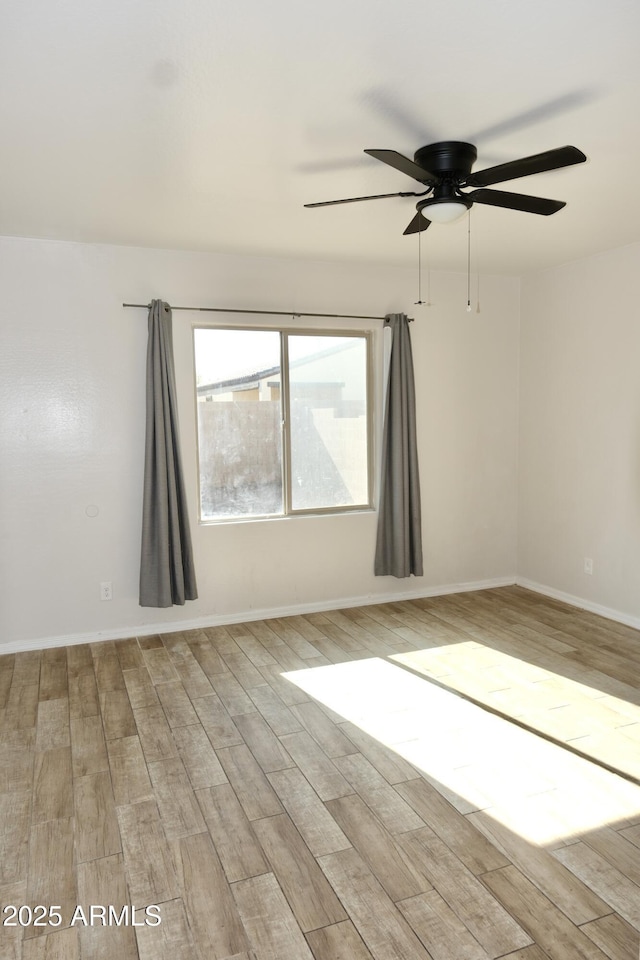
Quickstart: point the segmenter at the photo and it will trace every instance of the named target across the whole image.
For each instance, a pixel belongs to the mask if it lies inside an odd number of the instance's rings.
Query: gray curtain
[[[186,499],[179,450],[177,409],[172,340],[172,317],[170,305],[156,299],[150,304],[148,324],[145,466],[144,470],[143,515],[139,605],[153,607],[166,607],[197,598],[197,592]]]
[[[407,316],[403,314],[389,314],[384,320],[393,332],[387,390],[383,438],[381,488],[374,571],[377,576],[391,575],[400,578],[423,575],[420,490],[416,434],[415,388],[411,342]]]

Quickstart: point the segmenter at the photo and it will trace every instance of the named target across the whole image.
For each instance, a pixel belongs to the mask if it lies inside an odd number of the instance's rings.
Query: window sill
[[[372,505],[359,508],[353,508],[342,510],[317,510],[293,513],[285,515],[270,515],[250,517],[238,517],[207,519],[199,519],[198,523],[199,527],[214,527],[230,525],[279,522],[284,521],[334,518],[372,514],[376,514],[377,510]]]

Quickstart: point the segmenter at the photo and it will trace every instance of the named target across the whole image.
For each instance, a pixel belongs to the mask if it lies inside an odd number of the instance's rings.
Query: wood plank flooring
[[[640,632],[513,587],[495,590],[55,649],[0,657],[0,960],[518,960],[638,960],[640,953]],[[42,926],[31,922],[37,904],[46,909]]]

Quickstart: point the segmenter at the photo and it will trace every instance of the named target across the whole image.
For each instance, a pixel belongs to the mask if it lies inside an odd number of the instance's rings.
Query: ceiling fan
[[[404,231],[405,235],[425,231],[433,222],[448,223],[459,218],[475,203],[507,208],[547,216],[557,212],[565,206],[564,202],[486,188],[490,185],[548,171],[583,162],[588,158],[574,146],[565,146],[472,173],[471,169],[477,158],[477,148],[469,143],[457,141],[443,141],[417,149],[412,160],[393,150],[365,149],[365,153],[407,175],[427,187],[423,192],[402,192],[304,204],[309,208],[392,197],[426,197],[417,203],[417,213]],[[462,188],[479,188],[463,194]]]

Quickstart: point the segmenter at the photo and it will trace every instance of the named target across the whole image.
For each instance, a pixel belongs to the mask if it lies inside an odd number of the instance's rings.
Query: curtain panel
[[[149,307],[146,385],[146,426],[140,583],[140,606],[167,607],[197,598],[197,591],[188,514],[179,447],[177,407],[172,340],[172,315],[170,305],[155,299]]]
[[[406,314],[390,314],[385,317],[385,325],[391,329],[392,341],[387,387],[383,435],[381,485],[374,572],[378,576],[390,575],[399,578],[423,575],[421,507],[416,428],[415,386],[409,322]]]

